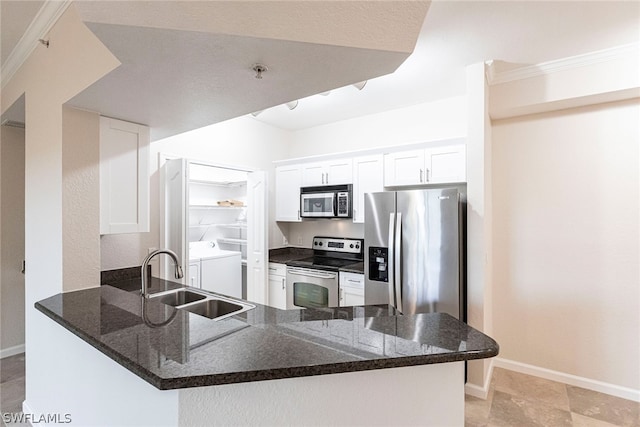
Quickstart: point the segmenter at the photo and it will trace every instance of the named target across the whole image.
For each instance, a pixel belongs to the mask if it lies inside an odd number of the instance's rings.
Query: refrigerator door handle
[[[396,307],[395,296],[395,287],[394,282],[395,278],[394,274],[395,268],[394,262],[395,262],[394,250],[395,236],[395,213],[389,213],[389,224],[388,247],[388,258],[387,262],[388,266],[388,275],[387,275],[389,282],[388,284],[389,288],[389,302],[392,306]]]
[[[396,309],[401,312],[403,312],[402,296],[402,256],[401,252],[402,244],[402,213],[397,213],[394,236],[394,257],[393,261],[394,267],[394,281],[396,300]]]

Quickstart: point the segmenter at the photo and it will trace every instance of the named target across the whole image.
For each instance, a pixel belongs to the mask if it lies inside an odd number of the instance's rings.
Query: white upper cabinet
[[[149,141],[149,128],[145,126],[105,117],[100,117],[100,234],[109,234],[149,232]]]
[[[303,186],[336,185],[341,184],[349,184],[353,182],[352,167],[353,163],[351,158],[339,159],[321,162],[305,164],[302,165],[302,182]]]
[[[465,145],[460,144],[442,147],[427,149],[425,157],[425,166],[427,173],[426,179],[428,183],[466,182],[466,166]]]
[[[292,165],[288,166],[281,166],[276,168],[276,221],[298,222],[301,221],[300,214],[300,188],[302,185],[302,165]]]
[[[396,152],[385,154],[384,167],[384,186],[397,186],[444,183],[453,182],[466,182],[466,161],[464,144],[453,145]]]
[[[380,192],[384,190],[383,181],[383,157],[381,153],[376,155],[357,157],[353,159],[353,223],[364,223],[364,198],[366,193]]]

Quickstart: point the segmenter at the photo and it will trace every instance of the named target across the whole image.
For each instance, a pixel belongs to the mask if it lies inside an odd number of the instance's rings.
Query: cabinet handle
[[[424,169],[420,168],[420,173],[419,182],[422,183],[423,181],[423,170]]]
[[[429,180],[429,168],[426,168],[425,179],[426,177],[426,181],[428,184]]]
[[[326,184],[329,184],[329,180],[328,171],[326,174]]]
[[[300,210],[297,211],[298,217],[298,219],[301,219],[300,214]]]
[[[285,278],[282,278],[282,290],[285,290]]]

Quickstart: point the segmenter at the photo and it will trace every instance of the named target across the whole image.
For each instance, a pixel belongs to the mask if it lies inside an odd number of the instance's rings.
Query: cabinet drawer
[[[347,287],[359,289],[364,289],[364,274],[353,273],[349,272],[339,272],[339,287]]]
[[[285,264],[273,263],[270,262],[268,266],[268,273],[269,275],[286,276],[286,266]]]

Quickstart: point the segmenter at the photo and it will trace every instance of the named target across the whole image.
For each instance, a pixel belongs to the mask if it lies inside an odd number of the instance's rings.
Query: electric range
[[[312,308],[335,307],[339,306],[339,276],[338,272],[340,268],[363,261],[364,257],[364,243],[363,239],[324,237],[315,236],[313,240],[313,257],[287,262],[287,309],[304,308]]]

